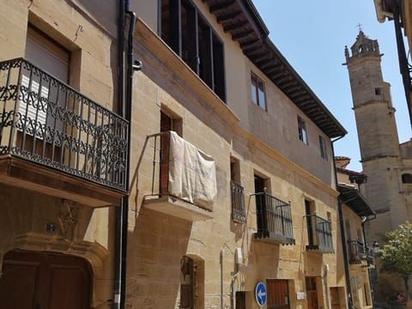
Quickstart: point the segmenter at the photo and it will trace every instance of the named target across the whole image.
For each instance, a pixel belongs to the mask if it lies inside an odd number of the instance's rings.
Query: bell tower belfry
[[[381,66],[381,56],[378,41],[368,38],[361,29],[355,41],[350,50],[345,46],[346,63],[349,73],[353,102],[353,109],[355,114],[363,171],[368,176],[368,180],[364,188],[366,197],[377,214],[377,219],[369,229],[371,238],[379,239],[382,234],[402,222],[407,214],[405,205],[399,192],[399,167],[401,163],[399,142],[395,118],[395,110],[392,104],[390,92],[390,84],[384,81]]]

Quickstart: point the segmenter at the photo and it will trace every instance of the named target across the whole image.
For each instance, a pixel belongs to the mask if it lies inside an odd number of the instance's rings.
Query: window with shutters
[[[63,128],[61,121],[54,120],[49,116],[50,112],[47,102],[49,98],[53,98],[62,105],[66,103],[65,91],[60,90],[58,86],[49,82],[46,76],[40,74],[36,75],[30,70],[22,68],[21,86],[26,89],[29,97],[28,100],[23,100],[19,101],[19,112],[22,118],[34,128],[27,133],[40,138],[44,137],[43,130],[46,125],[60,132]],[[25,55],[27,60],[36,66],[40,67],[45,71],[62,82],[68,83],[69,79],[69,75],[70,53],[60,45],[32,26],[28,26]]]

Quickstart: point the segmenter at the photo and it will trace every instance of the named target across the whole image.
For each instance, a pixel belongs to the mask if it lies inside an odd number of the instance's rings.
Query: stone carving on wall
[[[75,240],[77,235],[77,228],[79,216],[79,207],[75,202],[67,200],[63,200],[63,202],[60,207],[60,211],[58,217],[58,219],[62,236],[68,240]]]

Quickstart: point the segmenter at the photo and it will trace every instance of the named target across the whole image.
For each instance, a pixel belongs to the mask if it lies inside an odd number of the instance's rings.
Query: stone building
[[[344,157],[335,157],[335,161],[338,179],[338,189],[340,193],[340,199],[343,204],[343,214],[345,230],[345,238],[347,242],[347,256],[349,267],[350,282],[354,308],[373,308],[373,283],[371,279],[375,272],[375,261],[373,249],[373,244],[366,238],[365,225],[375,219],[376,215],[369,205],[367,200],[360,191],[362,187],[367,180],[367,175],[351,170],[347,168],[350,162],[350,158]]]
[[[395,109],[392,103],[390,92],[390,84],[384,81],[381,68],[381,55],[377,41],[368,38],[361,30],[353,46],[345,49],[346,63],[348,68],[353,100],[353,106],[357,126],[363,172],[368,176],[368,180],[363,187],[364,193],[377,216],[375,220],[367,225],[368,236],[370,240],[382,241],[384,233],[412,218],[411,205],[412,161],[412,145],[411,141],[400,144],[398,136],[395,118]],[[380,286],[385,288],[382,291],[378,290],[376,294],[382,297],[388,297],[396,292],[399,288],[398,283],[390,284],[386,282],[390,276],[382,273],[379,278]]]
[[[143,71],[135,77],[133,126],[132,159],[131,210],[129,218],[127,304],[130,308],[231,308],[257,308],[255,289],[257,282],[262,281],[268,285],[268,307],[303,308],[329,307],[333,301],[335,308],[346,308],[345,274],[337,213],[337,200],[331,139],[344,135],[345,131],[270,41],[267,29],[250,1],[135,1],[135,10],[138,16],[135,40],[135,53],[144,63]],[[213,203],[190,203],[174,190],[176,164],[183,162],[184,169],[193,164],[190,158],[173,158],[177,134],[186,146],[204,153],[214,161],[216,168],[217,196]],[[193,188],[181,188],[195,194]]]
[[[335,180],[332,140],[346,134],[344,129],[268,38],[268,31],[251,1],[206,1],[194,0],[130,1],[130,9],[137,13],[137,23],[130,36],[136,58],[144,61],[143,71],[134,75],[130,121],[124,118],[122,100],[124,89],[117,83],[125,78],[119,73],[123,57],[119,50],[124,28],[119,23],[119,1],[71,0],[1,0],[0,5],[0,94],[1,117],[0,128],[0,260],[1,264],[0,295],[2,308],[86,308],[131,308],[258,308],[257,302],[267,298],[268,305],[295,308],[346,308],[345,269],[338,214],[337,190]],[[126,194],[128,203],[126,235],[119,233],[119,204],[124,209]],[[267,286],[267,293],[254,293],[255,285],[262,280]],[[125,260],[118,244],[126,238],[128,246]],[[126,282],[119,274],[126,271]],[[126,295],[121,291],[127,283]]]

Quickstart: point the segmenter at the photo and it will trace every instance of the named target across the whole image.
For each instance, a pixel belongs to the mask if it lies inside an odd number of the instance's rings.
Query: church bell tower
[[[370,230],[370,235],[379,239],[382,234],[400,223],[397,218],[405,218],[406,210],[399,192],[399,179],[400,149],[395,117],[395,110],[392,104],[390,92],[390,84],[384,81],[381,66],[381,56],[378,41],[368,38],[361,29],[355,41],[350,50],[345,46],[346,63],[349,73],[353,102],[353,109],[355,114],[363,171],[368,176],[368,180],[364,187],[366,196],[371,206],[378,215],[377,219]]]

